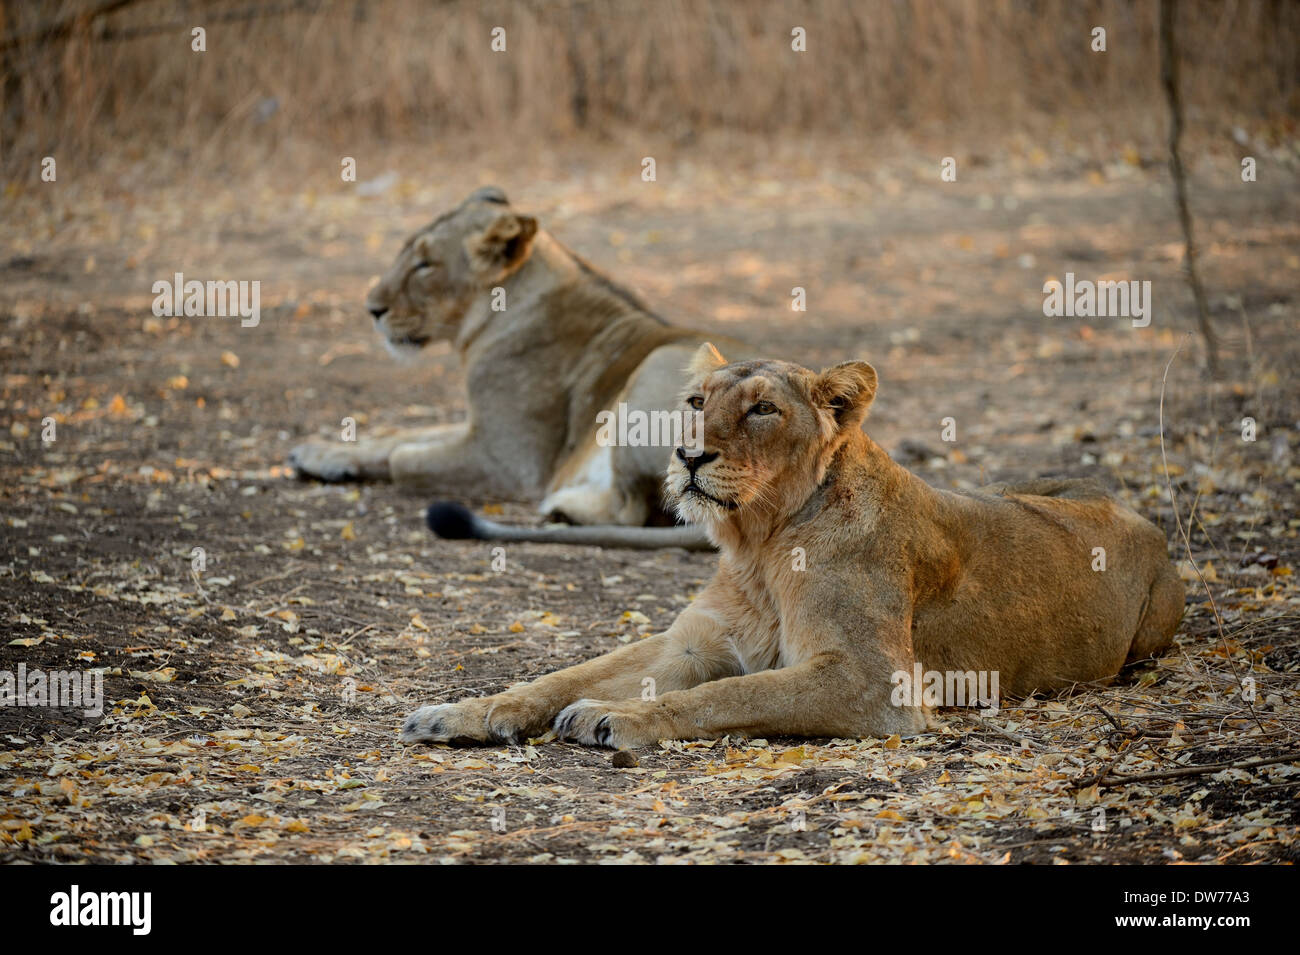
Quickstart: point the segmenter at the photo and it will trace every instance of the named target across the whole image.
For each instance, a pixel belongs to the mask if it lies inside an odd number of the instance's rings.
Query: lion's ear
[[[858,427],[865,418],[876,393],[878,379],[874,368],[866,362],[852,361],[835,365],[823,371],[814,382],[813,397],[818,407],[828,410],[833,416],[840,430],[852,427]]]
[[[727,361],[713,344],[706,342],[699,347],[693,356],[686,369],[687,373],[690,377],[701,377],[727,364]]]
[[[476,201],[482,201],[500,204],[508,204],[508,200],[504,192],[500,187],[489,185],[477,189],[466,198],[465,203]]]
[[[467,237],[464,244],[471,268],[482,282],[496,282],[503,279],[522,265],[529,255],[538,227],[536,218],[503,211],[483,230]]]

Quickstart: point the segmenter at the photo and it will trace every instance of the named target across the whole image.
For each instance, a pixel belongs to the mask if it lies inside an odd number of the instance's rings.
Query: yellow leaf
[[[129,671],[129,675],[134,678],[146,681],[163,683],[174,682],[176,675],[176,669],[173,667],[168,667],[153,671]]]

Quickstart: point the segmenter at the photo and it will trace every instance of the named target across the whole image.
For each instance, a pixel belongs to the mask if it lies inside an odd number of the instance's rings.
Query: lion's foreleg
[[[650,745],[660,739],[709,739],[726,735],[753,736],[791,735],[814,737],[856,737],[920,732],[926,724],[918,711],[878,705],[878,701],[864,699],[864,689],[858,684],[861,678],[840,654],[826,653],[789,667],[709,682],[684,691],[668,693],[653,701],[606,701],[583,699],[565,708],[554,722],[558,736],[589,744],[620,748]]]
[[[739,667],[727,641],[725,628],[714,615],[688,608],[665,633],[645,639],[595,659],[547,675],[494,696],[422,708],[407,718],[402,734],[405,741],[516,741],[545,732],[560,709],[584,697],[656,699],[660,693],[682,689],[738,671]]]
[[[328,481],[371,480],[387,480],[391,478],[390,460],[394,450],[404,445],[447,446],[464,440],[468,428],[463,424],[399,430],[370,437],[360,437],[355,440],[337,440],[313,439],[297,446],[290,452],[290,463],[301,475]]]
[[[826,594],[809,593],[783,617],[781,655],[787,666],[720,680],[665,694],[653,701],[603,701],[591,694],[562,711],[554,724],[558,735],[590,744],[623,747],[647,745],[663,738],[694,739],[738,735],[793,735],[823,737],[855,737],[918,733],[926,727],[925,710],[910,699],[898,699],[893,692],[895,673],[911,671],[914,660],[906,601],[893,583],[831,580]],[[852,602],[842,598],[847,583],[856,583]]]
[[[453,442],[408,441],[395,446],[389,454],[388,468],[392,481],[408,488],[455,495],[498,495],[510,497],[520,492],[520,488],[509,468],[494,463],[479,444],[469,436]]]

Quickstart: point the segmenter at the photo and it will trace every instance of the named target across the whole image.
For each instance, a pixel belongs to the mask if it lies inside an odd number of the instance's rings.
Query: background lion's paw
[[[311,441],[299,445],[292,449],[289,456],[289,463],[301,477],[308,477],[330,482],[354,481],[360,477],[360,469],[350,450],[338,443],[319,441]]]

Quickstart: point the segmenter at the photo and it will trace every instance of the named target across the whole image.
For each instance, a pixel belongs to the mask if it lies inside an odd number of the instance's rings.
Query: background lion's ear
[[[484,201],[499,204],[508,204],[508,200],[504,192],[500,187],[489,185],[477,189],[469,195],[465,201],[466,203],[474,201]]]
[[[485,229],[466,238],[465,248],[472,269],[482,282],[496,282],[503,279],[523,264],[529,253],[538,228],[537,220],[533,217],[520,215],[510,212],[502,212]]]
[[[874,368],[866,362],[852,361],[835,365],[823,371],[816,379],[813,389],[814,403],[830,411],[841,430],[850,427],[858,427],[865,418],[876,393],[878,379]]]
[[[699,347],[693,356],[686,369],[689,376],[698,377],[708,374],[717,368],[726,365],[727,361],[713,344],[706,342]]]

